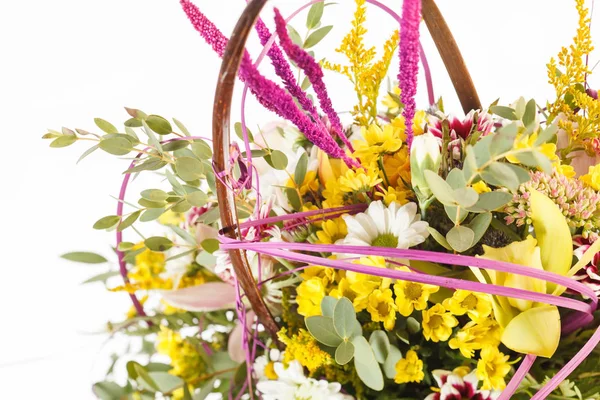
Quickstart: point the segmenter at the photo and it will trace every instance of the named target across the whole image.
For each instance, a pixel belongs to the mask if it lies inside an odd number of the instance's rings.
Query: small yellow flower
[[[367,310],[371,315],[372,321],[377,322],[383,322],[385,329],[389,331],[393,329],[395,324],[397,307],[394,302],[391,289],[386,289],[382,290],[376,289],[369,296]]]
[[[317,237],[317,243],[324,244],[335,244],[339,240],[345,238],[347,234],[347,227],[345,221],[341,218],[336,218],[336,219],[324,221],[321,226],[322,230],[316,233]]]
[[[270,380],[277,380],[278,376],[274,368],[274,363],[275,362],[272,361],[268,362],[264,369],[264,376]]]
[[[287,330],[283,327],[278,333],[279,338],[286,346],[283,362],[286,364],[293,360],[297,360],[300,364],[304,366],[312,373],[321,367],[331,364],[332,360],[331,356],[327,353],[321,350],[317,342],[307,330],[300,329],[297,334],[290,336],[287,335]]]
[[[452,328],[458,325],[458,321],[451,313],[446,311],[445,307],[441,304],[436,304],[428,310],[422,311],[423,319],[422,324],[423,330],[423,334],[426,340],[430,340],[434,342],[447,341],[452,333]]]
[[[174,225],[178,226],[179,225],[185,221],[185,215],[182,213],[178,213],[172,211],[172,210],[168,210],[162,214],[159,218],[158,220],[160,224],[167,225]]]
[[[312,265],[304,269],[301,276],[304,280],[308,280],[314,277],[317,277],[321,279],[324,287],[327,287],[333,283],[336,279],[338,274],[335,269],[327,267],[319,266]],[[333,256],[329,259],[336,259]]]
[[[355,149],[354,155],[364,163],[368,163],[374,158],[380,157],[385,154],[390,154],[394,153],[400,149],[403,143],[399,136],[400,131],[390,124],[387,125],[382,128],[376,124],[371,124],[368,128],[362,127],[361,132],[364,140],[360,140],[354,141],[353,145]]]
[[[468,323],[459,331],[455,335],[449,342],[449,347],[452,349],[458,349],[465,358],[473,358],[475,350],[481,350],[484,346],[488,345],[496,347],[500,344],[502,329],[496,321],[488,318],[488,319],[478,322],[472,321]]]
[[[406,353],[406,357],[401,359],[397,362],[395,367],[396,373],[394,380],[396,383],[400,384],[412,382],[419,383],[424,379],[423,365],[423,361],[419,359],[417,354],[414,350],[410,350]]]
[[[376,195],[377,197],[381,197],[386,206],[388,206],[394,202],[400,204],[398,205],[403,205],[409,202],[408,196],[410,195],[410,191],[406,190],[398,190],[391,186],[381,192],[377,192]]]
[[[298,304],[298,313],[305,317],[317,315],[321,315],[321,310],[320,305],[322,300],[325,295],[325,287],[321,278],[317,277],[314,277],[302,282],[297,289],[297,296],[296,300]]]
[[[301,196],[305,196],[309,192],[314,192],[318,191],[319,187],[319,182],[317,178],[317,171],[307,171],[304,178],[302,184],[298,187],[293,179],[289,179],[286,186],[290,188],[297,188]]]
[[[491,190],[483,180],[472,185],[472,188],[479,194],[489,192],[491,192]]]
[[[399,151],[392,155],[385,155],[383,158],[383,170],[380,174],[382,179],[384,177],[383,172],[385,172],[385,177],[388,177],[385,183],[389,182],[391,186],[404,187],[410,184],[411,180],[410,165],[410,159],[407,146],[403,146]]]
[[[356,312],[361,311],[367,308],[369,295],[376,289],[388,289],[391,283],[391,279],[350,271],[346,271],[346,278],[350,288],[356,295],[353,301]],[[377,256],[368,256],[353,261],[354,264],[359,264],[367,266],[382,268],[387,268],[385,258]]]
[[[199,377],[205,370],[205,365],[202,357],[195,346],[187,340],[182,338],[180,334],[165,327],[166,326],[162,326],[157,338],[156,348],[159,353],[168,356],[171,360],[172,369],[168,373],[178,376],[188,383]]]
[[[382,101],[382,105],[386,107],[388,110],[387,112],[390,114],[398,114],[400,110],[400,103],[398,103],[396,96],[399,97],[401,93],[401,89],[397,86],[394,86],[391,91],[395,96],[393,97],[387,92]]]
[[[479,380],[483,381],[482,390],[503,390],[506,386],[505,379],[504,379],[511,369],[511,366],[508,361],[510,357],[500,352],[497,347],[489,346],[485,346],[480,353],[480,359],[477,364],[476,376]]]
[[[145,290],[152,289],[172,289],[173,283],[171,279],[165,279],[161,277],[161,273],[165,272],[166,262],[165,254],[160,252],[154,252],[148,249],[146,249],[135,257],[135,266],[128,272],[128,276],[132,282],[132,287]],[[133,247],[134,250],[144,247],[143,243],[140,243]]]
[[[415,136],[416,136],[420,135],[424,133],[425,127],[427,120],[427,114],[424,110],[420,110],[416,112],[413,122],[413,132]]]
[[[325,183],[325,189],[322,193],[324,200],[322,203],[324,209],[329,208],[333,208],[338,207],[344,205],[344,193],[340,187],[339,180],[334,181],[332,180]]]
[[[600,164],[589,167],[588,174],[584,175],[579,178],[582,182],[596,191],[600,190]]]
[[[461,316],[467,314],[472,321],[479,321],[485,319],[492,314],[492,304],[488,294],[481,293],[464,290],[456,290],[451,298],[445,299],[443,304],[451,313],[457,316]]]
[[[366,173],[363,169],[357,170],[359,171],[349,170],[339,179],[339,185],[341,192],[349,193],[362,192],[369,192],[373,187],[382,182],[382,179],[378,177],[378,172],[374,169],[369,169]]]
[[[537,133],[533,133],[528,136],[525,134],[520,134],[516,137],[513,149],[515,150],[526,149],[536,150],[540,152],[546,156],[549,160],[553,161],[558,160],[558,156],[556,154],[557,149],[555,143],[544,143],[538,146],[535,145],[538,135]],[[508,161],[515,164],[520,163],[516,156],[511,155],[506,157]]]
[[[394,284],[394,290],[396,297],[396,304],[400,313],[407,318],[415,309],[420,311],[427,309],[427,302],[431,294],[435,293],[439,290],[438,286],[399,280]],[[410,271],[405,266],[400,270]]]
[[[571,178],[575,177],[576,173],[573,166],[564,164],[562,164],[559,162],[555,162],[553,165],[556,170],[558,174],[562,175],[568,178]]]

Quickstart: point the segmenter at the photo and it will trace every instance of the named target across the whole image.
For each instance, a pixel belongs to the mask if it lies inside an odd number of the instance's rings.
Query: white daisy
[[[422,221],[417,211],[417,204],[409,203],[402,206],[392,202],[388,208],[380,201],[375,201],[370,204],[366,212],[357,214],[353,216],[347,215],[343,217],[348,229],[348,234],[342,243],[347,245],[372,246],[406,249],[424,242],[429,235],[427,221]]]
[[[279,361],[274,364],[274,370],[278,377],[278,380],[264,380],[257,383],[257,390],[261,393],[263,400],[293,400],[300,399],[323,400],[352,400],[353,398],[340,392],[341,386],[338,382],[330,383],[324,380],[318,380],[305,377],[302,365],[298,361],[294,360],[289,363],[287,368]]]

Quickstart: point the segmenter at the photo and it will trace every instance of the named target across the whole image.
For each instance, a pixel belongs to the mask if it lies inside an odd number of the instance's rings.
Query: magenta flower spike
[[[399,84],[401,91],[401,100],[405,107],[403,111],[403,115],[406,123],[406,131],[408,147],[411,147],[413,136],[413,122],[416,109],[415,97],[417,88],[417,81],[419,65],[420,44],[419,37],[419,27],[421,16],[421,0],[404,0],[400,28],[400,71],[398,76]]]
[[[276,31],[279,37],[281,46],[285,52],[304,72],[312,84],[320,103],[321,108],[329,119],[336,134],[352,152],[352,147],[344,132],[343,127],[338,115],[333,108],[332,103],[323,80],[324,75],[321,67],[312,56],[298,45],[294,44],[289,36],[285,20],[277,8],[275,8],[275,15]]]

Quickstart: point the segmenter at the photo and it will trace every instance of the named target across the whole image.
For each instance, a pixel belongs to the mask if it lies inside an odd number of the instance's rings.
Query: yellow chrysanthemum
[[[418,110],[415,115],[413,122],[413,130],[414,136],[417,136],[423,134],[425,130],[425,128],[427,121],[427,114],[426,112],[422,110]]]
[[[452,328],[458,325],[458,320],[449,312],[445,308],[442,304],[437,304],[429,309],[422,312],[423,319],[422,324],[424,339],[436,342],[442,341],[447,341],[452,333]]]
[[[546,156],[549,160],[553,161],[558,160],[558,156],[556,154],[556,144],[552,143],[544,143],[538,146],[534,145],[538,137],[537,131],[528,136],[525,134],[520,134],[516,137],[515,142],[513,148],[515,150],[523,150],[527,149],[534,150],[534,149],[540,152]],[[506,157],[509,162],[517,164],[519,161],[518,159],[514,154]]]
[[[346,271],[346,279],[349,283],[349,287],[356,295],[353,301],[354,307],[357,312],[361,311],[367,308],[369,295],[376,289],[388,289],[391,283],[391,279],[387,278],[382,278],[377,276],[349,271]],[[359,264],[367,266],[382,268],[387,268],[385,258],[377,256],[367,256],[353,261],[354,264]]]
[[[342,274],[345,271],[339,271],[339,272],[332,268],[320,266],[312,265],[303,270],[301,276],[304,280],[308,280],[316,277],[321,279],[324,287],[329,287],[335,281],[338,279],[338,275]],[[335,256],[330,256],[329,259],[335,259]]]
[[[397,115],[400,111],[400,105],[399,99],[401,92],[400,86],[394,86],[391,91],[392,95],[388,92],[384,97],[382,101],[382,105],[387,108],[387,113]]]
[[[301,196],[305,196],[308,192],[314,192],[318,191],[319,187],[319,182],[317,178],[317,171],[307,171],[304,178],[302,184],[297,187],[296,183],[293,179],[289,179],[285,186],[292,188],[296,188]]]
[[[555,162],[553,165],[558,174],[563,175],[568,178],[572,178],[576,176],[576,172],[573,166],[559,163],[560,162]]]
[[[376,289],[369,296],[367,310],[371,316],[373,322],[383,322],[385,330],[391,331],[394,327],[396,318],[396,312],[397,308],[392,297],[392,289],[386,289],[382,290]]]
[[[472,185],[472,188],[479,194],[489,192],[491,192],[491,190],[483,180],[480,181]]]
[[[316,233],[317,237],[317,243],[324,244],[335,244],[339,240],[345,238],[347,234],[347,227],[345,221],[341,218],[335,218],[337,219],[328,220],[324,221],[321,226],[322,230]]]
[[[354,141],[353,145],[355,149],[354,155],[360,159],[364,163],[368,163],[374,158],[379,157],[385,154],[391,154],[396,152],[401,148],[403,143],[399,136],[400,130],[390,124],[386,125],[382,128],[377,124],[371,124],[368,128],[362,127],[361,130],[362,136],[364,140],[360,140]]]
[[[202,357],[195,346],[187,340],[182,338],[180,334],[161,325],[161,329],[157,336],[156,348],[159,353],[168,356],[171,360],[172,369],[168,373],[178,376],[187,382],[192,382],[204,372],[206,367]]]
[[[589,167],[588,173],[580,177],[581,181],[588,186],[597,191],[600,190],[600,164]]]
[[[480,359],[477,364],[476,376],[479,380],[483,381],[482,390],[503,390],[506,386],[505,379],[504,379],[511,369],[511,366],[508,361],[510,357],[500,352],[497,347],[489,346],[485,346],[480,353]]]
[[[329,208],[333,208],[338,207],[344,205],[344,193],[340,187],[339,180],[334,181],[333,180],[326,182],[325,187],[322,193],[324,199],[322,203],[324,209]]]
[[[317,315],[321,315],[321,310],[320,306],[322,300],[325,295],[325,287],[321,278],[317,277],[314,277],[304,281],[297,287],[297,296],[296,300],[298,304],[298,313],[303,316],[306,317]]]
[[[381,198],[387,207],[388,206],[393,203],[398,203],[399,205],[403,205],[409,202],[410,190],[400,190],[390,186],[386,189],[381,192],[377,192],[376,196]]]
[[[398,311],[405,317],[410,316],[415,309],[420,311],[427,309],[427,302],[431,294],[435,293],[439,290],[438,286],[399,280],[394,285],[394,292],[396,296],[396,304],[398,307]],[[400,270],[410,271],[405,266]]]
[[[488,319],[478,322],[472,321],[466,324],[449,342],[449,347],[452,349],[458,349],[465,358],[473,358],[475,350],[481,350],[484,346],[488,345],[496,347],[500,344],[502,330],[498,323],[492,319]]]
[[[396,374],[394,380],[396,383],[400,384],[412,382],[419,383],[424,379],[423,365],[423,361],[419,359],[417,353],[410,349],[406,354],[405,358],[400,359],[395,366]]]
[[[443,305],[454,315],[459,316],[467,314],[471,320],[476,321],[484,320],[491,315],[492,309],[491,297],[487,294],[462,290],[456,290],[451,298],[445,299]]]
[[[368,192],[369,191],[378,184],[382,182],[382,179],[378,177],[378,172],[374,169],[369,168],[366,172],[362,169],[357,171],[353,170],[348,170],[339,180],[339,188],[341,192],[350,193]]]
[[[293,360],[297,360],[302,365],[308,369],[311,374],[321,367],[328,365],[332,362],[331,356],[327,353],[321,350],[317,342],[310,333],[303,329],[300,329],[297,334],[292,335],[291,337],[287,335],[287,330],[283,327],[278,333],[278,337],[286,346],[286,350],[284,354],[284,363],[288,363]]]
[[[359,304],[359,302],[355,302],[358,294],[351,289],[349,281],[345,278],[341,278],[337,286],[330,291],[329,296],[339,299],[345,297],[352,301],[355,309],[358,312],[363,310],[364,306],[361,308],[360,306],[365,304],[363,299],[363,304]]]

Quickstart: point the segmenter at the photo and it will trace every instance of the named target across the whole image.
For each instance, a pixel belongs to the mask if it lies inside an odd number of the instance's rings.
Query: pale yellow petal
[[[501,341],[505,346],[514,351],[525,354],[532,354],[543,357],[548,358],[552,357],[558,346],[561,332],[560,317],[558,310],[556,306],[541,306],[533,308],[521,313],[512,319],[504,329]]]

